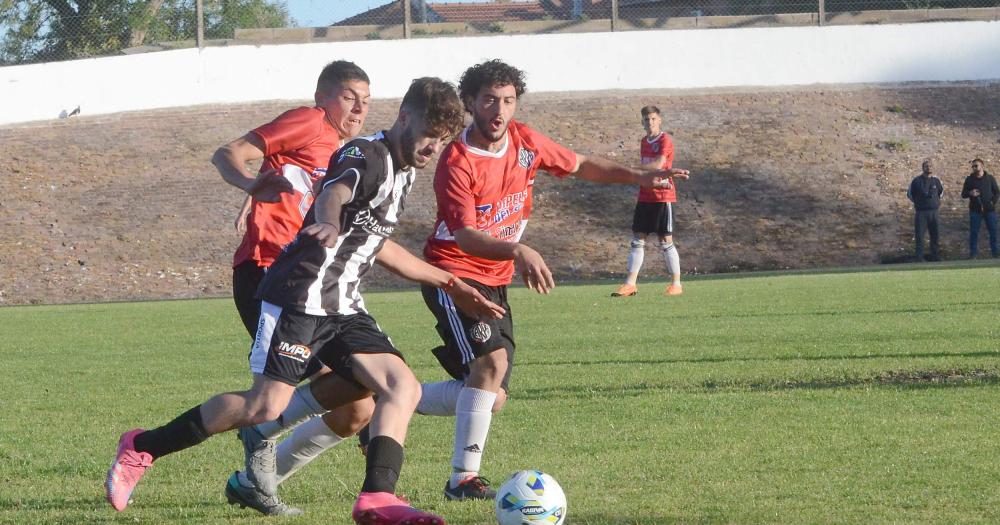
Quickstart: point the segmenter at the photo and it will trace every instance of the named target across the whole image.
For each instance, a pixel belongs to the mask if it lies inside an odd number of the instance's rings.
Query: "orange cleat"
[[[682,286],[678,283],[672,283],[667,287],[665,291],[665,295],[671,296],[675,296],[683,294]]]
[[[611,294],[612,297],[624,297],[633,296],[637,294],[637,287],[634,285],[625,283],[620,286],[616,291]]]

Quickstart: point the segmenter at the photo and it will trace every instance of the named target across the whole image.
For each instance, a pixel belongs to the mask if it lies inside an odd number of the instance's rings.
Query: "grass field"
[[[484,459],[483,474],[498,483],[515,470],[540,467],[561,482],[569,499],[569,524],[770,523],[1000,523],[1000,267],[931,268],[919,270],[707,278],[689,281],[681,298],[662,297],[662,284],[646,285],[634,299],[610,299],[611,284],[562,286],[545,298],[518,288],[511,291],[519,345],[510,402],[496,417]],[[252,511],[226,506],[222,491],[227,476],[241,464],[242,452],[233,432],[218,436],[198,447],[159,460],[136,489],[133,506],[118,515],[103,500],[102,481],[122,430],[159,425],[217,392],[247,386],[247,340],[229,300],[0,308],[3,364],[0,425],[0,523],[257,523],[265,521]],[[493,524],[491,504],[445,502],[440,492],[449,471],[453,419],[416,416],[412,424],[400,489],[418,506],[441,513],[453,524]],[[350,524],[349,510],[363,476],[363,459],[352,442],[336,448],[281,487],[286,500],[308,511],[305,517],[267,522]],[[369,308],[424,380],[443,378],[428,349],[438,343],[431,319],[416,291],[368,294]]]

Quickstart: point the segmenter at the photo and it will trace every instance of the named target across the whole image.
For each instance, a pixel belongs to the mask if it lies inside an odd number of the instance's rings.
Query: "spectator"
[[[972,161],[972,173],[965,179],[961,196],[969,200],[970,233],[969,241],[970,259],[977,256],[978,235],[981,224],[985,219],[988,231],[991,253],[993,257],[998,257],[996,204],[1000,194],[1000,190],[994,177],[985,170],[984,160],[977,158]]]
[[[924,261],[923,240],[925,230],[930,234],[930,257],[926,260],[935,261],[940,260],[939,251],[939,243],[938,210],[943,192],[943,187],[939,178],[933,175],[933,163],[931,159],[925,159],[922,164],[922,174],[912,180],[906,196],[914,203],[915,211],[914,227],[915,231],[915,256],[918,261]]]

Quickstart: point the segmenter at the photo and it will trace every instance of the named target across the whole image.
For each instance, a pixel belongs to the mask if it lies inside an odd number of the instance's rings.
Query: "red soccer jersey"
[[[512,120],[507,131],[506,143],[496,154],[477,148],[467,143],[468,128],[457,141],[448,145],[440,157],[435,174],[434,188],[437,199],[437,218],[433,232],[426,242],[424,254],[427,261],[460,277],[469,278],[490,286],[509,285],[514,269],[513,261],[497,261],[476,257],[463,252],[454,240],[453,232],[465,227],[475,228],[499,240],[514,242],[519,238],[536,171],[542,169],[556,176],[565,176],[576,168],[576,154],[523,124]]]
[[[670,136],[662,131],[657,137],[651,139],[645,136],[640,139],[640,150],[641,162],[645,164],[660,156],[665,157],[664,163],[660,166],[648,166],[652,168],[671,169],[674,156],[674,147]],[[670,188],[654,189],[641,187],[638,196],[638,202],[676,202],[676,188],[672,185]]]
[[[282,193],[280,202],[272,203],[254,201],[247,222],[247,230],[234,256],[233,267],[249,260],[257,261],[258,266],[269,267],[285,245],[293,240],[301,226],[305,215],[313,201],[313,184],[324,176],[331,157],[339,147],[340,136],[327,120],[323,109],[314,107],[300,107],[284,113],[271,122],[251,131],[263,141],[265,157],[260,170],[275,169],[291,182],[294,189],[293,193]]]

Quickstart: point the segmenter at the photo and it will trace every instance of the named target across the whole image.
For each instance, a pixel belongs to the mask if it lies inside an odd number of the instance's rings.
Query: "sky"
[[[300,27],[322,27],[372,8],[389,3],[390,0],[286,0],[290,15]],[[464,1],[470,3],[475,2],[489,1],[487,0],[430,0],[435,3]]]

